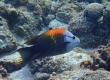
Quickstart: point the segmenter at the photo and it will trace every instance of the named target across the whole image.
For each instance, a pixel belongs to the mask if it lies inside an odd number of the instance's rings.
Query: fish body
[[[65,53],[65,52],[69,52],[70,51],[80,43],[80,42],[79,38],[75,36],[69,31],[63,28],[58,28],[56,29],[50,30],[46,32],[45,32],[42,34],[29,40],[25,42],[25,44],[32,45],[31,47],[22,48],[17,50],[20,54],[23,60],[21,61],[25,62],[29,60],[35,56],[37,57],[35,58],[39,58],[48,56],[52,56]]]

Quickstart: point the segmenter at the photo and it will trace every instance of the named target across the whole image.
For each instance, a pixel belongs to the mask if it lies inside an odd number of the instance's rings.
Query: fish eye
[[[73,36],[73,39],[75,39],[75,36]]]

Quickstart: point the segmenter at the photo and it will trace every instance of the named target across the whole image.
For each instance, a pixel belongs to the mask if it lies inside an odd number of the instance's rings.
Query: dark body
[[[45,32],[44,33],[29,40],[24,43],[24,44],[31,45],[30,47],[21,48],[17,50],[19,53],[22,59],[22,62],[23,64],[27,62],[33,58],[40,58],[48,56],[52,56],[65,53],[65,52],[69,52],[71,50],[80,43],[80,40],[70,32],[69,31],[64,29],[65,28],[57,28],[59,29],[55,29]]]
[[[60,34],[53,34],[51,35],[46,33],[46,32],[32,39],[27,41],[26,43],[25,41],[25,44],[32,45],[31,47],[27,47],[23,48],[17,50],[21,56],[23,60],[23,64],[29,61],[33,58],[35,59],[36,58],[40,58],[48,56],[52,56],[65,53],[66,51],[66,44],[68,43],[64,42],[64,35]]]
[[[32,48],[31,51],[33,52],[31,53],[38,54],[37,57],[38,58],[44,57],[47,56],[51,56],[63,53],[67,52],[66,51],[66,43],[64,43],[64,39],[63,35],[57,35],[57,34],[53,36],[55,37],[53,37],[42,35],[37,38],[36,43]]]

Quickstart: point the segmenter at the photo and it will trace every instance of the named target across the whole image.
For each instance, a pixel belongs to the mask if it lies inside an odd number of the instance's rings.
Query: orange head
[[[48,35],[52,36],[56,34],[62,34],[63,35],[65,31],[65,29],[63,28],[58,28],[51,30],[46,33],[46,35]]]

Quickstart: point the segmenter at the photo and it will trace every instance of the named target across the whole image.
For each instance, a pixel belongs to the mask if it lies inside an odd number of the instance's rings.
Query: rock
[[[43,16],[46,16],[50,13],[51,9],[51,0],[37,0],[37,2],[40,6],[41,7],[43,12]]]
[[[10,3],[14,5],[14,6],[23,5],[27,4],[29,0],[4,0],[5,3]]]
[[[110,71],[110,44],[106,45],[108,46],[101,45],[99,46],[97,50],[96,50],[91,53],[91,57],[93,58],[93,62],[92,67],[94,70],[101,68],[105,69],[109,71]]]
[[[27,3],[29,0],[18,0],[18,3],[23,4]]]
[[[0,18],[0,54],[6,52],[12,51],[12,50],[16,49],[17,45],[16,44],[16,39],[15,38],[10,31],[8,25],[7,26],[7,21],[1,17]]]
[[[41,30],[43,26],[43,25],[41,16],[35,15],[32,13],[26,11],[22,12],[22,10],[19,14],[19,16],[17,20],[15,25],[11,26],[13,27],[13,32],[18,35],[24,40],[25,38],[25,40],[33,37],[37,35],[40,29]],[[24,35],[21,35],[21,31],[20,29],[22,29],[22,31],[25,31],[23,32],[22,33]]]
[[[41,2],[46,3],[42,0],[42,1],[38,3],[34,0],[10,0],[12,1],[8,0],[4,0],[4,1],[8,7],[6,7],[6,9],[8,14],[8,18],[6,18],[9,22],[9,27],[12,32],[13,30],[13,34],[15,34],[15,36],[19,42],[19,38],[21,38],[20,41],[25,39],[25,40],[37,35],[44,25],[43,21],[42,16],[46,14],[43,14],[43,10],[40,5],[41,4],[43,3]],[[24,36],[21,36],[20,30],[21,28],[23,32],[24,30],[23,35]]]
[[[75,16],[78,11],[78,6],[77,6],[73,4],[68,4],[66,5],[65,5],[59,8],[56,14],[56,19],[67,24],[68,24],[73,16]]]
[[[30,11],[34,13],[36,15],[42,15],[43,14],[41,6],[39,5],[37,1],[33,0],[29,0],[27,5],[26,6],[27,9],[30,13]]]
[[[9,74],[5,68],[1,65],[0,66],[0,80],[12,80],[10,79],[9,78]]]
[[[109,14],[110,10],[110,7],[109,6],[105,6],[107,7],[103,10],[103,24],[104,22],[105,26],[109,26],[110,25],[109,20],[110,22],[110,12]]]
[[[69,0],[64,1],[66,0],[53,0],[51,4],[51,10],[53,14],[57,14],[56,13],[60,7],[68,3],[69,2],[71,1]]]
[[[89,54],[88,55],[86,51],[79,48],[75,48],[77,49],[73,49],[75,50],[68,53],[62,55],[52,56],[54,57],[49,57],[38,59],[37,59],[33,61],[29,64],[32,70],[30,71],[33,73],[38,72],[51,74],[53,72],[60,73],[67,70],[71,70],[73,66],[77,64],[82,62],[83,61],[88,60],[92,61]]]
[[[14,8],[8,8],[7,11],[8,11],[8,15],[9,15],[8,19],[11,23],[12,20],[12,22],[16,20],[18,16],[18,13],[16,9]]]
[[[8,14],[6,6],[4,2],[0,1],[0,16],[5,17],[3,18],[7,18]]]
[[[110,78],[110,72],[102,70],[91,71],[91,70],[75,69],[77,70],[71,71],[66,71],[60,74],[52,75],[51,76],[48,80],[65,80],[63,79],[68,80],[100,80],[98,79],[105,80],[103,79],[107,80],[108,79],[109,80]]]
[[[95,34],[95,30],[99,30],[95,27],[98,27],[91,22],[86,21],[83,16],[85,14],[82,12],[79,13],[75,16],[75,17],[71,19],[68,29],[75,35],[76,35],[80,38],[81,42],[79,45],[80,47],[85,48],[91,48],[92,47],[93,48],[100,44],[99,42],[101,42],[101,40],[100,39],[102,38],[102,37],[99,39],[96,39],[98,38],[94,36],[98,36],[93,34]],[[97,40],[100,40],[100,41],[97,42]]]
[[[10,30],[14,27],[11,27],[14,25],[17,20],[18,16],[18,12],[14,7],[11,7],[7,8],[7,10],[8,14],[6,19],[8,20],[8,23]]]
[[[109,41],[109,31],[110,33],[109,29],[110,27],[106,26],[106,24],[105,23],[101,24],[99,23],[101,22],[97,22],[93,23],[95,22],[85,20],[84,15],[84,14],[81,10],[81,12],[77,14],[74,18],[72,18],[69,24],[69,25],[68,29],[75,35],[77,35],[80,39],[81,40],[80,47],[87,48],[96,48],[96,46],[103,45],[107,44]],[[103,18],[102,21],[103,23]]]
[[[105,0],[76,0],[79,2],[83,2],[94,3],[101,3]]]
[[[103,8],[104,8],[102,4],[96,3],[92,3],[90,4],[85,8],[84,12],[84,16],[88,21],[97,22],[100,17],[101,19],[101,17],[103,13]]]
[[[7,71],[4,67],[0,65],[0,73],[2,76],[3,77],[7,77],[8,76],[8,72]]]
[[[23,28],[25,27],[19,26],[17,31],[15,32],[21,37],[25,37],[26,35],[26,30]]]
[[[18,15],[18,14],[17,10],[13,7],[12,6],[11,4],[6,4],[2,1],[0,1],[0,15],[4,18],[10,21],[11,22],[12,21],[13,23],[16,19]]]
[[[6,69],[8,73],[10,73],[17,70],[21,69],[22,67],[26,65],[26,63],[27,63],[29,62],[23,63],[23,60],[19,52],[15,51],[13,52],[11,52],[7,54],[2,54],[0,57],[0,65],[1,65]],[[19,47],[20,49],[20,46]]]
[[[75,48],[77,49],[73,49],[76,51],[70,51],[72,52],[62,55],[60,55],[49,58],[49,57],[39,59],[35,59],[37,60],[31,62],[30,64],[31,68],[31,73],[33,74],[37,72],[45,73],[52,74],[50,73],[55,72],[60,73],[66,70],[71,70],[74,65],[86,60],[90,60],[91,61],[90,55],[86,53],[89,53],[87,52],[86,51],[79,48]],[[10,73],[16,70],[21,69],[23,65],[22,64],[21,57],[19,53],[17,52],[13,54],[3,54],[5,55],[1,56],[0,61],[0,65],[1,65],[6,69],[8,73]],[[46,79],[48,76],[45,76]],[[42,77],[41,75],[40,79]]]
[[[0,61],[0,65],[2,65],[7,71],[7,73],[10,73],[16,70],[21,69],[21,66],[17,65],[14,61],[10,61],[9,59],[9,62],[6,58],[5,60]]]
[[[11,73],[12,72],[20,69],[24,66],[26,65],[22,64],[22,59],[20,54],[18,53],[20,52],[11,52],[13,53],[1,55],[0,60],[0,65],[1,65],[6,69],[8,73]]]
[[[49,25],[49,23],[55,19],[55,16],[51,14],[50,14],[48,15],[47,15],[45,24],[48,25]]]
[[[1,78],[1,80],[11,80],[13,79],[5,78]]]
[[[36,73],[34,76],[34,80],[47,80],[50,76],[50,74],[44,73]]]
[[[55,19],[53,20],[49,23],[48,28],[53,29],[61,27],[68,29],[69,25],[59,21]]]

